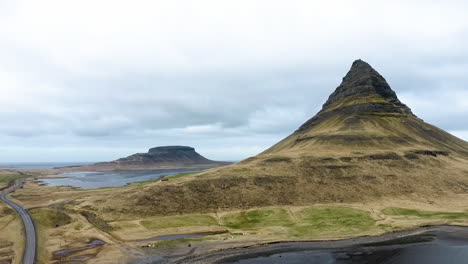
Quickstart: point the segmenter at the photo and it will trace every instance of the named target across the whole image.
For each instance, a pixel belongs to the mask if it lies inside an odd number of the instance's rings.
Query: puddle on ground
[[[96,255],[91,254],[85,254],[87,255],[74,256],[68,258],[71,260],[86,260],[94,257]]]
[[[197,238],[205,236],[212,235],[227,233],[229,231],[225,230],[224,230],[222,231],[204,232],[200,233],[182,234],[164,235],[151,238],[143,240],[138,241],[141,242],[160,241],[169,240],[179,239],[188,238]]]
[[[144,240],[142,240],[142,242],[157,241],[169,240],[187,238],[196,238],[204,236],[203,234],[181,234],[177,235],[165,235],[152,238]]]
[[[95,257],[96,254],[88,254],[75,256],[71,256],[73,255],[86,250],[96,248],[102,247],[105,243],[104,241],[97,239],[93,239],[88,242],[85,246],[76,248],[72,248],[60,250],[53,252],[53,259],[55,260],[59,260],[60,262],[65,261],[67,263],[83,263],[82,261],[88,260],[90,258]]]

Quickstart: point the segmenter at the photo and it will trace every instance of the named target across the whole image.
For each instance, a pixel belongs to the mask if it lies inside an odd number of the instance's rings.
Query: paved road
[[[3,191],[0,196],[0,200],[6,203],[14,209],[20,216],[23,221],[26,239],[26,246],[24,251],[23,260],[23,264],[34,264],[35,262],[37,242],[36,237],[36,231],[31,217],[27,210],[26,210],[12,201],[8,200],[6,196],[10,193],[15,191],[20,188],[23,184],[23,180],[17,180],[15,184],[11,187]]]

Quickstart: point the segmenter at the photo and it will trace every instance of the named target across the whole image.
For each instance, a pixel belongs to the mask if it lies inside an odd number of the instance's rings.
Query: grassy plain
[[[337,239],[363,235],[375,235],[391,231],[412,228],[425,225],[448,223],[467,225],[468,194],[447,195],[438,200],[433,197],[414,195],[398,198],[377,199],[365,202],[293,205],[259,206],[252,208],[219,208],[209,212],[185,213],[174,213],[165,216],[161,215],[150,206],[143,212],[127,203],[135,193],[144,193],[156,185],[171,191],[172,186],[196,179],[203,178],[204,172],[181,176],[166,182],[157,181],[119,188],[91,190],[79,190],[66,187],[55,187],[39,186],[31,180],[27,181],[26,185],[10,197],[29,208],[38,225],[40,242],[40,263],[50,263],[52,259],[52,252],[66,248],[78,248],[95,238],[105,241],[106,245],[95,251],[77,253],[72,257],[78,257],[82,254],[93,255],[89,263],[110,263],[118,257],[126,261],[143,255],[140,245],[155,244],[152,253],[163,254],[171,250],[186,250],[189,243],[200,252],[276,241]],[[167,241],[144,241],[158,236],[194,233],[217,233],[200,238],[179,239]],[[171,205],[173,201],[165,201]]]
[[[344,234],[349,234],[366,232],[378,227],[376,225],[376,220],[372,218],[370,212],[347,207],[335,206],[337,207],[316,207],[306,208],[296,212],[297,219],[300,219],[303,224],[296,227],[293,234],[297,237],[306,236],[311,236],[323,234],[331,234],[336,233],[337,235]]]
[[[283,235],[300,239],[312,239],[315,237],[334,235],[338,237],[344,236],[350,234],[360,234],[372,231],[372,229],[377,229],[376,220],[372,218],[369,212],[362,210],[347,207],[335,206],[319,206],[321,207],[289,208],[277,208],[259,209],[230,214],[223,217],[222,220],[226,226],[233,229],[237,229],[258,231],[265,228],[277,228],[282,229],[276,231],[276,235]]]
[[[23,231],[23,226],[20,219],[14,210],[2,202],[0,202],[0,263],[21,263],[22,254],[24,246]],[[17,179],[24,177],[24,175],[6,170],[0,170],[0,189],[5,187],[11,182]]]
[[[17,179],[24,177],[23,175],[15,173],[5,172],[1,172],[0,170],[0,188],[6,187],[8,184],[9,183]]]
[[[460,212],[436,211],[428,211],[412,209],[392,207],[382,209],[382,213],[394,217],[412,218],[423,219],[438,219],[455,221],[458,220],[468,220],[468,211]]]
[[[60,211],[48,208],[36,208],[38,209],[34,209],[30,210],[31,215],[37,224],[50,228],[54,228],[59,226],[63,226],[71,223],[72,220],[70,216]]]
[[[186,226],[206,226],[219,225],[215,218],[211,216],[207,215],[183,215],[179,216],[170,216],[149,220],[150,219],[141,220],[141,225],[146,228],[150,230],[164,229],[168,228]]]
[[[0,263],[12,263],[17,264],[21,263],[22,254],[24,246],[23,231],[23,226],[21,221],[13,209],[4,204],[5,203],[0,202]]]
[[[227,227],[235,229],[256,229],[273,226],[283,226],[285,227],[294,225],[292,220],[288,213],[287,209],[281,208],[271,208],[267,209],[257,209],[248,211],[244,211],[227,215],[222,218],[222,220]]]

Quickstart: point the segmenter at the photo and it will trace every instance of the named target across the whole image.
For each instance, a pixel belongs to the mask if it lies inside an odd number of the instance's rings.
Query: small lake
[[[56,175],[56,176],[64,178],[49,178],[41,179],[40,182],[48,186],[69,186],[83,189],[87,189],[107,187],[118,187],[126,185],[130,183],[146,181],[161,178],[165,176],[174,175],[182,173],[196,172],[201,170],[199,169],[159,169],[157,170],[119,171],[91,172],[69,172]]]

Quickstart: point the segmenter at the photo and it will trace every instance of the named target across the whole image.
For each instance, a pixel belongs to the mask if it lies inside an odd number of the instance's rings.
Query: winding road
[[[27,210],[12,201],[8,200],[7,195],[12,192],[13,192],[22,187],[23,183],[22,179],[16,181],[14,185],[7,189],[2,192],[0,196],[0,200],[4,202],[10,206],[18,213],[21,218],[24,225],[25,234],[26,238],[26,243],[24,252],[23,257],[23,264],[35,264],[37,242],[36,237],[36,232],[34,224],[30,215]]]

